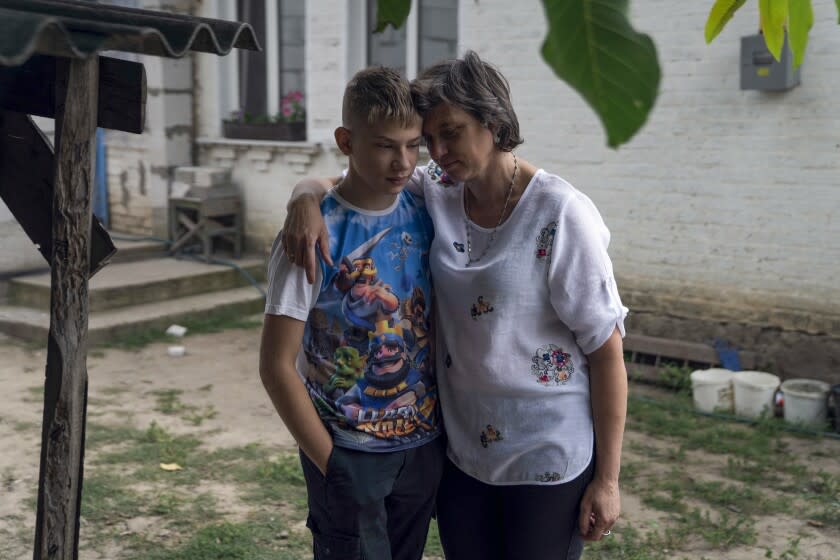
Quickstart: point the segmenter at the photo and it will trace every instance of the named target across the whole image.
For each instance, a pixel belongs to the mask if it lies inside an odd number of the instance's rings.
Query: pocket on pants
[[[329,560],[333,559],[346,560],[356,560],[361,558],[360,538],[347,535],[336,535],[324,534],[315,529],[311,523],[307,523],[313,535],[313,550],[315,560]]]

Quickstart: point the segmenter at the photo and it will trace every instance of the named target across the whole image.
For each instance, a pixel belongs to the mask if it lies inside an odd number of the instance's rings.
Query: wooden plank
[[[0,197],[49,264],[52,253],[52,216],[54,181],[54,161],[53,148],[44,134],[26,114],[9,111],[0,111]],[[90,277],[102,268],[116,251],[115,247],[108,233],[99,220],[94,218],[92,227]]]
[[[719,363],[718,355],[714,348],[705,344],[633,334],[627,334],[624,340],[624,348],[634,352],[680,359],[696,362],[715,364]]]
[[[634,334],[627,334],[624,340],[624,349],[635,354],[647,354],[657,357],[657,363],[663,358],[670,358],[687,362],[706,363],[716,367],[721,364],[716,350],[710,345],[699,343]],[[742,369],[751,369],[755,367],[756,359],[756,353],[749,351],[739,351],[739,359]]]
[[[97,125],[102,128],[138,133],[142,133],[144,127],[146,96],[146,78],[143,64],[114,58],[100,57],[97,118]],[[20,66],[0,67],[0,109],[55,119],[55,71],[58,58],[44,55],[36,55]]]
[[[88,318],[88,277],[90,253],[91,207],[99,64],[96,56],[86,59],[61,61],[56,66],[56,149],[53,218],[53,242],[51,292],[51,315],[48,348],[34,560],[77,560],[82,487],[87,393],[86,353]]]

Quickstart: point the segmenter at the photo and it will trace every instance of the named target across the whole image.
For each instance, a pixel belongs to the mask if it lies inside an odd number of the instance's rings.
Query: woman
[[[513,154],[522,142],[506,79],[494,68],[470,51],[461,59],[442,62],[424,71],[412,85],[416,107],[424,118],[423,133],[433,163],[415,171],[412,188],[422,193],[436,230],[429,260],[438,299],[437,373],[448,443],[448,460],[439,492],[437,510],[441,539],[447,559],[527,558],[532,559],[579,558],[583,540],[597,540],[610,533],[620,509],[618,478],[626,407],[627,385],[621,341],[626,310],[621,304],[607,251],[609,232],[591,201],[561,178],[546,172]],[[314,239],[328,246],[311,196],[291,201],[284,242],[288,254],[304,255],[301,264],[314,269]]]

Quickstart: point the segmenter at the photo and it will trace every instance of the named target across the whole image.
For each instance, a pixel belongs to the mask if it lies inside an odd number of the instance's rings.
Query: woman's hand
[[[320,209],[320,203],[328,189],[340,179],[319,179],[309,178],[301,180],[295,187],[287,207],[287,215],[281,232],[283,249],[289,261],[305,269],[308,282],[313,284],[318,260],[315,252],[317,247],[326,263],[333,266],[329,250],[329,236]]]
[[[620,497],[618,481],[603,481],[594,478],[587,487],[581,501],[579,523],[581,534],[585,541],[598,541],[609,534],[620,513]]]

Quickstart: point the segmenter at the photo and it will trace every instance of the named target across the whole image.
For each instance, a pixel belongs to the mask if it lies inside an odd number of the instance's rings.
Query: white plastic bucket
[[[774,394],[780,383],[779,377],[770,373],[755,371],[744,371],[735,373],[733,377],[734,401],[734,407],[736,415],[752,418],[757,418],[766,410],[772,412]]]
[[[784,394],[784,420],[791,423],[800,423],[820,428],[824,428],[827,421],[827,399],[830,388],[828,384],[821,381],[808,379],[792,379],[784,381],[781,385],[781,389]]]
[[[731,370],[718,368],[702,370],[696,370],[690,374],[694,404],[696,409],[703,412],[721,412],[732,413],[734,404],[733,399],[732,379],[734,374]]]

